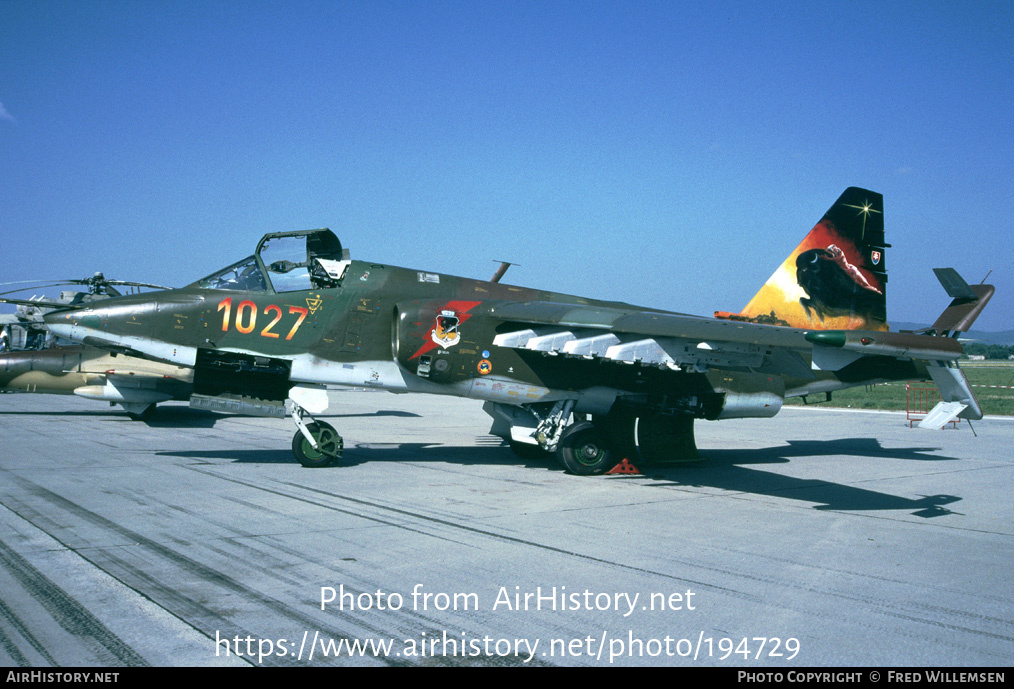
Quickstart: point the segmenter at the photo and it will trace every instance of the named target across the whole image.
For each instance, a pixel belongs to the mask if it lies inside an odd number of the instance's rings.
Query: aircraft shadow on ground
[[[132,424],[136,423],[158,428],[209,428],[214,426],[215,422],[226,416],[209,411],[177,406],[173,407],[160,408],[147,420],[139,421],[131,420],[121,408],[115,408],[84,410],[53,411],[48,409],[9,411],[0,411],[0,415],[14,415],[58,417],[77,417],[101,419]]]
[[[87,410],[54,411],[46,409],[40,409],[38,410],[6,410],[0,411],[0,416],[36,416],[59,417],[88,417],[88,418],[113,416],[118,413],[114,411],[108,411],[100,409],[91,411]],[[121,411],[119,415],[127,418]]]
[[[147,419],[141,421],[130,419],[121,408],[97,408],[93,410],[78,410],[56,411],[48,409],[7,411],[0,409],[0,416],[39,416],[71,418],[75,417],[101,419],[132,424],[139,423],[155,428],[212,428],[220,421],[231,418],[264,418],[237,414],[228,414],[182,406],[167,405],[159,408]],[[380,417],[421,418],[418,413],[396,410],[380,410],[373,412],[338,414],[319,414],[315,418],[326,419],[336,419],[360,417]]]
[[[814,509],[836,511],[907,510],[915,516],[932,517],[955,513],[942,506],[962,500],[958,496],[942,494],[909,498],[833,482],[819,478],[799,478],[757,469],[750,466],[802,462],[808,467],[832,456],[838,467],[848,467],[848,457],[881,457],[885,459],[923,461],[957,461],[956,458],[934,454],[939,448],[925,447],[884,448],[876,438],[844,438],[824,441],[787,441],[787,445],[767,448],[730,450],[710,449],[701,451],[704,461],[676,467],[645,467],[644,473],[656,480],[655,488],[675,485],[697,488],[713,488],[746,494],[763,495],[815,503]],[[855,482],[865,480],[864,476],[856,475]]]
[[[334,466],[313,471],[329,471],[377,462],[446,462],[464,466],[483,465],[525,466],[535,469],[557,468],[554,461],[525,460],[518,457],[496,437],[495,441],[476,446],[448,446],[432,443],[364,443],[345,447],[342,459]],[[299,464],[289,449],[278,449],[164,451],[156,453],[161,456],[206,460],[211,463],[215,460],[225,460],[243,464]]]
[[[227,414],[181,406],[158,408],[149,420],[144,421],[148,426],[158,428],[212,428],[218,421],[230,418],[264,418],[237,414]],[[396,410],[381,410],[374,412],[343,414],[325,414],[315,415],[319,419],[336,418],[371,417],[394,417],[411,418],[421,416],[415,413]],[[123,414],[124,420],[128,418]]]
[[[925,447],[883,448],[875,438],[848,438],[828,441],[788,441],[787,445],[757,449],[703,450],[703,461],[671,466],[644,466],[641,475],[616,477],[622,480],[645,481],[649,488],[713,489],[750,495],[763,495],[813,504],[814,509],[832,511],[909,511],[912,515],[926,518],[956,513],[943,506],[962,500],[959,496],[940,494],[909,498],[838,483],[819,478],[799,478],[757,469],[754,465],[786,464],[799,462],[808,468],[833,456],[839,467],[847,466],[847,456],[920,461],[956,461],[956,458],[932,454],[939,448]],[[483,465],[524,466],[536,470],[562,471],[554,459],[520,459],[496,437],[478,437],[478,446],[449,446],[426,443],[364,443],[347,446],[339,465],[315,471],[336,471],[371,462],[445,462],[466,466]],[[288,449],[277,449],[162,452],[157,454],[201,460],[231,460],[238,463],[274,464],[296,464]],[[587,478],[574,476],[575,481],[610,480],[602,477]],[[855,475],[857,483],[866,477]]]

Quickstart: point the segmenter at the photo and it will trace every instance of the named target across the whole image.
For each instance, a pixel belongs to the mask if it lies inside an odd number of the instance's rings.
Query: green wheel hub
[[[293,456],[305,467],[317,468],[331,465],[340,460],[343,452],[343,439],[332,426],[323,422],[316,422],[307,425],[307,429],[316,442],[318,448],[314,448],[301,432],[297,430],[292,443]]]

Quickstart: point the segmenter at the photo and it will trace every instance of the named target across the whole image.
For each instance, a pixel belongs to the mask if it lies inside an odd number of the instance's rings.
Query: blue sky
[[[741,309],[847,185],[884,193],[889,265],[888,320],[931,323],[948,301],[930,269],[951,265],[974,283],[989,271],[998,293],[976,325],[989,331],[1014,328],[1014,268],[1010,224],[1014,209],[1014,3],[1008,2],[221,2],[5,2],[0,4],[0,281],[85,276],[101,269],[109,277],[182,285],[251,253],[262,233],[327,226],[336,231],[355,258],[488,279],[500,259],[515,261],[505,282],[704,315]]]

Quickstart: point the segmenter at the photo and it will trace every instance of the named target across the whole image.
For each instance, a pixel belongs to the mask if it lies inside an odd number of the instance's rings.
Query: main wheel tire
[[[331,425],[323,422],[316,422],[307,425],[307,429],[318,445],[316,449],[310,444],[301,432],[297,429],[292,442],[292,451],[295,458],[303,466],[309,468],[318,468],[330,466],[340,460],[343,452],[343,439]]]
[[[590,422],[583,422],[573,425],[565,431],[559,442],[558,456],[565,470],[572,474],[585,476],[602,474],[612,468],[616,462],[614,454],[607,443],[605,435]]]

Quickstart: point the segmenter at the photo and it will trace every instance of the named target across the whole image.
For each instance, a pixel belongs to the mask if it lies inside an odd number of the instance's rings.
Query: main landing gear
[[[587,416],[572,412],[573,402],[559,402],[552,405],[512,407],[490,403],[485,409],[495,419],[491,433],[507,438],[513,451],[523,458],[554,455],[565,470],[572,474],[586,476],[606,473],[625,460],[638,467],[666,464],[670,465],[700,460],[694,437],[694,416],[689,414],[652,412],[641,415],[630,409],[614,410],[607,414]]]
[[[565,470],[576,475],[598,475],[609,471],[625,460],[638,467],[681,464],[701,460],[695,442],[692,416],[679,414],[652,414],[638,417],[627,413],[611,413],[604,416],[592,417],[592,421],[579,421],[568,426],[561,437],[556,453]]]
[[[564,432],[559,442],[557,453],[558,459],[567,472],[578,475],[595,475],[604,473],[614,467],[621,459],[611,447],[604,433],[591,422],[585,421],[570,425]]]

